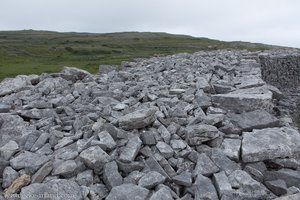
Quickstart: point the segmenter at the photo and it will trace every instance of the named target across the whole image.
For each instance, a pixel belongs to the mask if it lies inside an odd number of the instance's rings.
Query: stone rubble
[[[300,191],[300,135],[288,111],[283,109],[283,104],[287,103],[285,93],[266,83],[262,77],[260,61],[261,52],[255,52],[222,50],[144,59],[123,63],[123,69],[94,75],[79,69],[67,67],[60,73],[23,76],[3,80],[0,85],[0,199],[9,198],[9,194],[19,193],[21,200],[34,199],[47,195],[51,199],[93,200],[98,199],[118,200],[135,199],[143,200],[150,199],[179,199],[183,200],[200,199],[222,200],[257,199],[299,199]],[[263,60],[266,66],[268,56],[271,52],[266,52]]]

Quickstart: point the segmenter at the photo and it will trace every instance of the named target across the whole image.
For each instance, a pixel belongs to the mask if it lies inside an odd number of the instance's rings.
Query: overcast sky
[[[15,30],[30,29],[59,31],[94,32],[98,33],[111,32],[134,31],[141,31],[164,32],[190,35],[200,37],[205,37],[227,41],[238,40],[296,47],[300,47],[300,0],[0,0],[0,30]]]

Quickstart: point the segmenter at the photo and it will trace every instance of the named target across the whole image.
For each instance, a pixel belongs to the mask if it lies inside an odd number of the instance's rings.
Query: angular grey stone
[[[218,167],[222,170],[225,171],[226,175],[228,175],[232,173],[232,172],[236,170],[241,169],[241,166],[237,163],[229,159],[221,149],[212,149],[210,157],[211,159],[215,164]]]
[[[300,189],[298,187],[292,186],[293,187],[289,187],[288,190],[287,194],[290,194],[288,195],[293,194],[300,193]]]
[[[71,180],[61,179],[57,179],[44,183],[34,183],[28,186],[22,188],[20,195],[21,199],[22,200],[38,200],[42,199],[39,197],[50,197],[50,199],[61,200],[69,199],[70,200],[83,200],[82,194],[81,193],[81,189],[77,183]]]
[[[272,191],[275,195],[279,196],[283,195],[287,193],[287,186],[284,180],[278,179],[279,180],[270,181],[266,181],[265,183],[266,187]]]
[[[216,125],[221,124],[222,121],[224,121],[224,114],[208,114],[208,115],[203,117],[203,119],[202,123],[209,125]]]
[[[20,154],[14,158],[10,160],[10,164],[13,168],[17,170],[22,169],[28,170],[30,173],[34,173],[35,172],[43,165],[47,162],[49,161],[50,157],[48,156],[38,154],[25,151],[25,152]]]
[[[73,67],[64,67],[63,71],[61,72],[67,75],[69,75],[76,80],[80,80],[86,77],[90,76],[92,75],[88,72],[84,70]]]
[[[280,197],[273,199],[276,200],[299,200],[300,198],[300,193],[296,193],[298,194],[294,194]]]
[[[45,178],[45,177],[49,175],[53,169],[53,163],[54,162],[50,161],[46,163],[31,177],[31,183],[42,183]]]
[[[179,95],[184,93],[185,91],[185,89],[173,88],[174,89],[170,89],[169,92],[170,95]]]
[[[94,173],[99,173],[103,168],[103,167],[106,163],[110,161],[111,157],[98,146],[93,146],[86,149],[79,154],[79,156],[82,160],[86,166],[94,170],[96,172]]]
[[[32,145],[31,150],[32,152],[36,151],[42,147],[48,140],[50,138],[50,134],[45,132],[44,134],[43,132],[35,142],[33,146]]]
[[[185,171],[180,174],[176,176],[175,176],[172,178],[173,182],[179,185],[185,186],[188,187],[192,185],[192,174],[190,173],[191,172]]]
[[[206,78],[202,77],[198,77],[197,79],[196,86],[196,87],[199,91],[199,89],[203,89],[204,92],[209,92],[211,88],[211,87]]]
[[[128,107],[128,105],[121,103],[119,103],[112,107],[113,110],[119,111],[123,110]]]
[[[91,199],[103,199],[108,196],[109,191],[107,189],[104,184],[100,184],[96,183],[98,184],[94,184],[89,187],[90,189],[89,193],[91,197]]]
[[[29,86],[31,86],[31,84],[27,76],[21,75],[20,75],[15,78],[7,78],[0,82],[0,96],[4,96],[10,94],[14,92],[17,92]]]
[[[12,156],[18,151],[19,147],[19,145],[14,141],[9,141],[9,142],[0,148],[0,156],[6,160],[9,160],[11,157]]]
[[[117,163],[120,171],[121,171],[126,175],[136,170],[142,170],[145,166],[145,164],[141,161],[134,161],[129,163],[125,163],[117,160]]]
[[[145,173],[138,171],[134,171],[132,172],[126,177],[125,177],[123,182],[125,183],[123,184],[128,183],[126,184],[131,183],[136,185],[139,183],[137,183],[141,177],[145,175]]]
[[[241,198],[246,199],[265,199],[267,195],[267,190],[262,184],[257,181],[256,181],[246,172],[242,170],[237,170],[233,172],[228,176],[228,178],[230,183],[233,189],[234,187],[238,192]]]
[[[150,189],[164,182],[167,179],[164,176],[159,173],[155,171],[150,171],[152,172],[149,172],[142,177],[141,178],[138,182],[138,185],[145,188]]]
[[[170,177],[169,176],[162,167],[156,160],[153,156],[150,156],[145,162],[147,166],[151,171],[155,171],[161,174],[167,178],[169,181],[170,179]]]
[[[208,114],[226,114],[226,111],[222,110],[224,109],[213,107],[211,106],[210,108],[209,106],[206,112]]]
[[[255,163],[249,163],[245,165],[244,170],[250,174],[254,179],[260,182],[263,182],[264,178],[264,175],[267,170],[267,168],[265,164],[263,163],[265,162],[257,162]]]
[[[27,137],[26,141],[24,145],[24,150],[29,151],[30,151],[32,147],[41,134],[41,132],[39,131],[33,131],[29,133]]]
[[[52,103],[41,100],[42,101],[37,100],[35,101],[30,102],[26,105],[26,109],[30,109],[35,108],[39,109],[48,108],[52,108],[52,106],[53,108]]]
[[[163,139],[166,143],[169,143],[171,138],[171,133],[166,129],[168,128],[164,128],[166,127],[162,125],[158,128],[158,132]]]
[[[222,109],[236,113],[240,113],[244,112],[251,111],[262,108],[267,110],[271,110],[272,104],[272,92],[258,93],[247,93],[240,90],[239,93],[234,93],[220,94],[212,95],[212,101],[213,105]]]
[[[172,194],[171,194],[170,190],[169,190],[164,187],[161,188],[152,195],[149,200],[173,200]]]
[[[28,126],[30,125],[19,116],[8,113],[0,113],[0,147],[1,147],[6,144],[10,141],[12,140],[17,142],[18,143],[24,140],[24,139],[33,128]]]
[[[198,154],[197,162],[194,172],[193,170],[193,175],[196,176],[200,174],[206,176],[210,176],[210,175],[219,171],[219,169],[205,153],[200,153],[202,154]]]
[[[238,161],[239,160],[241,144],[241,140],[239,139],[235,139],[225,138],[223,141],[222,146],[221,148],[223,149],[225,154],[230,158],[236,161]]]
[[[153,132],[149,131],[144,131],[140,134],[142,135],[140,136],[142,141],[144,145],[154,145],[156,144],[156,140],[154,136]]]
[[[5,160],[1,158],[0,159],[0,177],[2,177],[3,172],[6,167],[10,164],[10,162]]]
[[[114,187],[112,189],[109,194],[106,198],[106,200],[146,200],[147,197],[149,193],[149,190],[145,188],[136,185],[130,184],[122,184],[122,185]]]
[[[159,151],[164,157],[168,159],[169,158],[173,156],[174,152],[173,150],[167,143],[159,141],[156,145],[156,146]]]
[[[0,103],[0,113],[8,113],[11,108],[11,106],[6,104]]]
[[[205,109],[212,105],[212,101],[211,97],[205,94],[203,90],[198,90],[195,95],[195,99],[194,102],[195,100],[194,104],[198,105],[200,108]]]
[[[194,199],[191,194],[188,193],[186,194],[182,197],[181,196],[180,200],[194,200]]]
[[[52,175],[60,175],[66,177],[71,174],[76,170],[77,166],[76,162],[73,160],[66,160],[68,161],[64,161],[56,165],[55,164],[52,172]]]
[[[62,148],[68,145],[73,143],[74,142],[73,139],[69,138],[62,138],[62,139],[58,141],[58,142],[54,147],[55,150]]]
[[[235,90],[235,88],[231,86],[218,84],[213,84],[214,90],[215,90],[217,94],[225,94],[230,92],[234,90]]]
[[[200,174],[197,177],[194,185],[195,189],[195,199],[201,199],[214,200],[218,199],[217,191],[216,190],[213,184],[210,179]]]
[[[237,114],[231,113],[227,115],[231,122],[237,126],[243,130],[241,131],[252,131],[253,129],[257,129],[270,128],[279,126],[279,119],[272,115],[266,111],[259,109],[261,110],[257,110],[249,112],[245,112],[241,114]]]
[[[53,154],[53,150],[50,148],[52,148],[50,144],[48,143],[45,144],[45,145],[35,152],[36,153],[44,155],[48,155]]]
[[[119,157],[119,160],[123,162],[129,162],[134,161],[134,160],[138,153],[141,147],[142,143],[142,142],[137,135],[135,136],[130,138],[125,147],[121,153]]]
[[[19,177],[19,173],[12,168],[10,167],[6,167],[3,172],[3,176],[2,187],[4,188],[8,188],[13,182],[15,180]]]
[[[170,143],[171,147],[175,150],[181,150],[185,149],[187,145],[182,141],[184,140],[174,139],[170,141]]]
[[[290,158],[282,158],[284,159],[279,159],[271,160],[270,162],[273,164],[278,166],[282,168],[286,168],[295,169],[300,168],[300,159]]]
[[[199,125],[187,126],[185,130],[189,146],[190,145],[194,145],[192,146],[203,144],[201,143],[206,142],[214,139],[218,137],[219,135],[218,129],[216,127],[209,125],[202,125],[203,124]]]
[[[54,158],[57,159],[68,160],[75,159],[78,155],[79,154],[77,148],[75,144],[74,143],[71,145],[69,145],[65,147],[59,149],[54,152]]]
[[[242,147],[242,158],[244,162],[252,162],[261,161],[271,159],[289,157],[295,154],[300,152],[300,134],[296,130],[289,128],[266,128],[268,129],[257,130],[253,130],[253,132],[246,132],[243,134]]]
[[[169,177],[173,177],[176,176],[176,173],[172,166],[170,165],[168,160],[163,157],[160,157],[158,161],[160,165],[167,174]],[[163,173],[162,173],[163,175],[165,174]]]
[[[154,109],[149,109],[145,110],[138,110],[132,113],[130,113],[118,119],[119,123],[119,127],[125,130],[139,129],[151,125],[156,119],[155,112],[157,111]]]
[[[93,179],[94,179],[93,175],[93,171],[91,170],[86,170],[78,174],[76,178],[76,182],[81,186],[91,186],[89,185],[93,184]]]
[[[103,180],[109,190],[116,186],[122,185],[123,181],[123,179],[119,172],[118,171],[118,167],[116,162],[114,161],[107,163],[104,165],[103,176]]]
[[[226,172],[222,171],[221,172],[213,174],[213,181],[218,193],[220,200],[224,194],[228,194],[233,191],[232,190],[231,184],[229,182],[228,178],[225,173]]]
[[[100,141],[99,145],[104,149],[113,150],[117,145],[115,141],[110,134],[106,131],[102,131],[98,133],[98,137]]]
[[[277,171],[267,171],[265,174],[265,180],[267,181],[271,181],[279,179],[281,179],[286,182],[287,186],[290,187],[295,186],[299,188],[300,188],[300,171],[296,170],[286,169],[284,168]]]
[[[19,113],[20,116],[24,118],[35,119],[39,119],[46,118],[55,117],[56,115],[55,111],[52,109],[38,109],[34,108],[30,110],[21,110]]]

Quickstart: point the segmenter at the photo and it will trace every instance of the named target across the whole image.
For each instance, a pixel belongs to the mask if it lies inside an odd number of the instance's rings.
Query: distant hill
[[[202,50],[206,50],[225,49],[229,48],[234,49],[246,49],[251,51],[264,50],[279,47],[256,43],[242,42],[226,42],[204,38],[199,38],[183,35],[175,35],[166,33],[138,32],[104,33],[106,34],[82,33],[69,32],[65,33],[46,31],[24,30],[22,31],[0,31],[0,80],[6,77],[11,77],[20,74],[39,74],[45,72],[55,72],[60,71],[63,66],[72,66],[81,68],[89,71],[93,73],[97,72],[99,64],[117,65],[124,61],[129,61],[135,58],[156,56],[157,55],[166,55],[185,52],[190,53]]]

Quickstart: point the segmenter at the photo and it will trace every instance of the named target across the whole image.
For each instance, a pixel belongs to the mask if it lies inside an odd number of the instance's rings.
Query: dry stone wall
[[[283,96],[285,97],[279,104],[280,107],[287,112],[292,116],[296,125],[300,128],[300,114],[299,110],[300,106],[300,52],[296,50],[292,51],[293,50],[279,50],[260,54],[259,59],[261,64],[262,74],[262,78],[268,83],[279,88],[285,95]]]

